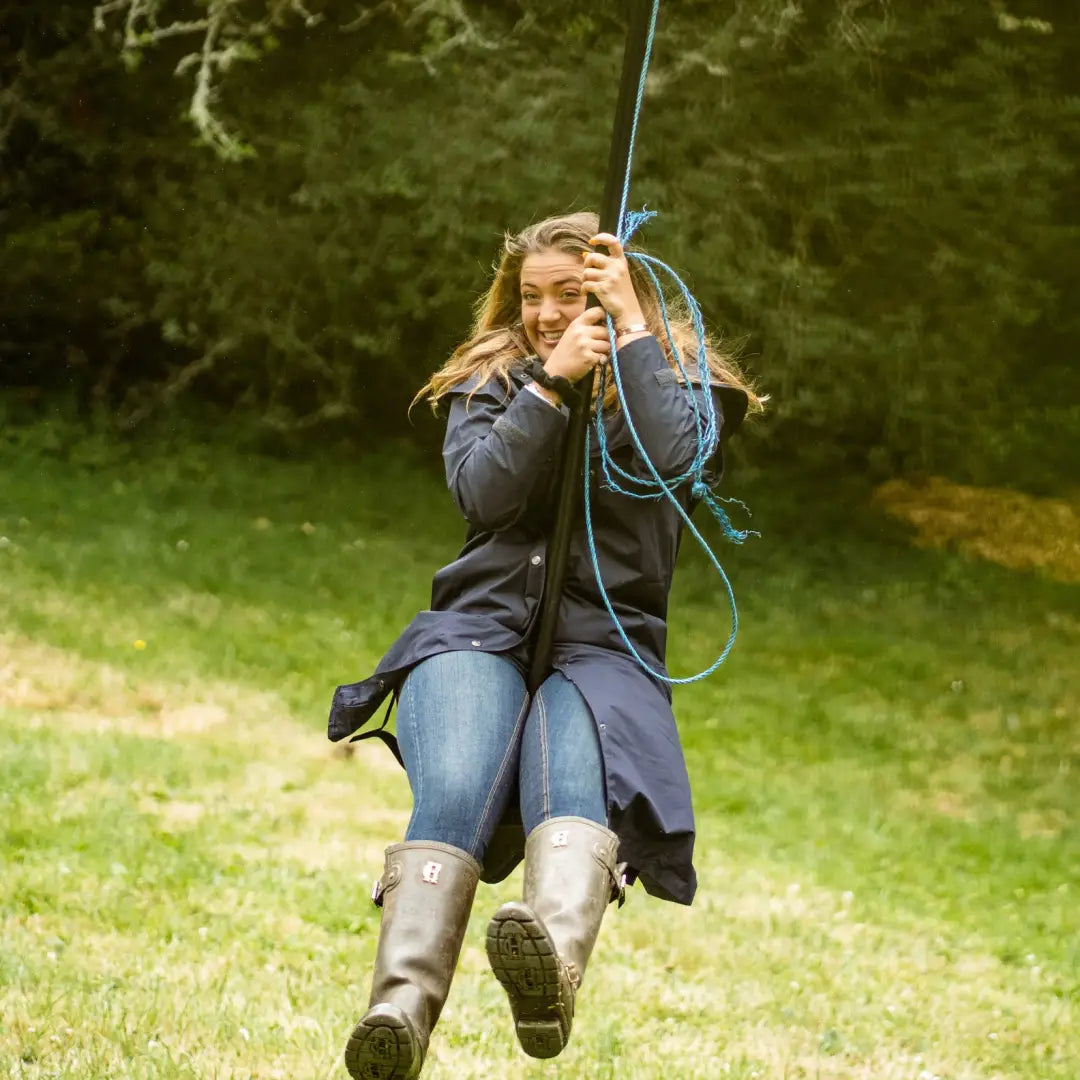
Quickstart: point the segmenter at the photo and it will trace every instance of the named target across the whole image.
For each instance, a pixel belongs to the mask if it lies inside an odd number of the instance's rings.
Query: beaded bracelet
[[[554,376],[548,373],[539,359],[533,359],[528,366],[528,372],[534,381],[542,387],[557,393],[564,403],[570,407],[577,407],[580,403],[580,395],[567,378],[560,376]]]

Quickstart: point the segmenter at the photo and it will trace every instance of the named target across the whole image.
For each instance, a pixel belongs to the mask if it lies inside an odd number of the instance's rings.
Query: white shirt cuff
[[[529,382],[525,384],[524,389],[530,391],[536,396],[545,402],[548,406],[556,409],[560,408],[559,404],[550,400],[540,389],[535,382]]]

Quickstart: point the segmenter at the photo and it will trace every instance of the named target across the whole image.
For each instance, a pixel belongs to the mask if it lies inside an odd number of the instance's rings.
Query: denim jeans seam
[[[496,794],[500,789],[511,758],[515,749],[519,749],[521,729],[529,706],[529,697],[526,693],[519,711],[512,734],[497,772],[491,786],[470,845],[470,854],[477,858],[477,847],[480,837],[485,830]]]
[[[416,693],[409,693],[409,702],[410,726],[415,754],[416,786],[413,795],[414,806],[413,813],[422,804],[423,788],[423,763],[424,755],[421,743],[422,734],[421,729],[422,725],[418,724],[416,704]]]
[[[539,741],[541,753],[542,820],[548,820],[551,815],[550,776],[550,763],[547,730],[547,710],[543,698],[542,687],[537,690],[536,699],[538,707]]]

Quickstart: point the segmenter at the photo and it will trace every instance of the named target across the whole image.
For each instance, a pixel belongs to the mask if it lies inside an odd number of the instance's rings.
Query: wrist
[[[646,319],[639,305],[635,303],[624,308],[616,315],[612,315],[613,321],[615,325],[617,334],[623,328],[631,326],[644,326],[646,323]]]
[[[533,381],[526,384],[526,389],[543,399],[552,406],[557,407],[562,406],[562,397],[555,391],[542,386],[537,381]]]
[[[537,358],[532,361],[527,369],[537,387],[555,395],[555,401],[573,407],[578,403],[578,396],[572,384],[566,377],[553,373]]]
[[[643,319],[634,321],[628,320],[622,320],[615,327],[616,346],[620,348],[629,343],[651,335],[651,331]]]

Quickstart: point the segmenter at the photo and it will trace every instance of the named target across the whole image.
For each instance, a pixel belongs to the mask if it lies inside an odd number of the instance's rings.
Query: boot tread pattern
[[[418,1075],[422,1054],[414,1031],[405,1014],[392,1006],[382,1005],[371,1010],[360,1020],[348,1041],[344,1056],[346,1067],[352,1080],[411,1080]]]
[[[508,996],[519,1042],[526,1053],[535,1058],[552,1058],[564,1049],[569,1039],[572,1004],[563,999],[561,962],[543,924],[525,904],[505,904],[495,915],[488,928],[486,945],[490,966]]]

